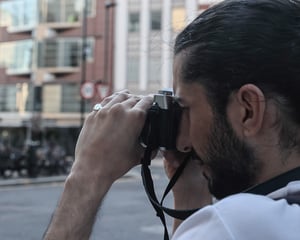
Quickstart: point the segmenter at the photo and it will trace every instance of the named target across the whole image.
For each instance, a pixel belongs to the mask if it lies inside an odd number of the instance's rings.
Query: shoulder
[[[230,239],[234,240],[241,239],[266,239],[281,240],[286,239],[293,240],[299,239],[300,231],[300,207],[297,205],[290,205],[284,200],[275,201],[267,197],[250,194],[236,194],[220,201],[213,205],[205,207],[197,212],[181,224],[177,231],[175,232],[174,239],[180,240],[189,239],[189,240],[202,238],[208,240],[223,239],[225,240]]]

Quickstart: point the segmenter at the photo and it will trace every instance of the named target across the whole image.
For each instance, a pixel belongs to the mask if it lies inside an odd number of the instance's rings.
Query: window
[[[80,89],[79,84],[73,83],[69,83],[71,84],[64,84],[62,85],[61,106],[61,112],[80,112],[80,104],[81,98],[79,92],[80,92],[79,87]],[[85,112],[89,112],[91,109],[91,102],[89,101],[85,101]]]
[[[63,84],[45,84],[43,87],[43,111],[49,113],[56,113],[60,112],[71,113],[80,113],[80,103],[81,99],[79,90],[80,88],[78,83],[65,83]],[[86,101],[85,111],[90,111],[91,105],[89,101]]]
[[[28,102],[31,95],[29,95],[29,84],[27,83],[20,83],[16,84],[17,91],[16,96],[16,108],[17,108],[20,113],[21,111],[21,113],[26,111],[26,105]]]
[[[40,17],[42,22],[76,22],[80,21],[80,19],[83,13],[83,4],[86,2],[83,0],[43,0],[42,3],[42,9],[40,12]],[[94,4],[94,0],[88,0],[87,3],[87,10],[88,16],[94,15],[93,14]]]
[[[38,22],[79,22],[82,15],[84,0],[12,0],[0,2],[0,26],[5,27],[32,27],[36,26]],[[88,16],[94,15],[95,9],[95,0],[87,0],[87,8]]]
[[[58,84],[47,84],[43,85],[43,112],[50,113],[56,113],[60,112],[61,93],[61,89],[62,87]]]
[[[8,1],[0,2],[0,26],[11,27],[33,27],[37,24],[38,20],[38,0],[11,0],[13,1]]]
[[[32,57],[33,41],[31,40],[24,40],[20,41],[3,43],[0,43],[0,66],[7,68],[10,70],[21,71],[30,71],[31,69],[31,61]]]
[[[178,32],[182,30],[185,26],[186,22],[186,12],[184,8],[182,7],[177,7],[173,9],[172,14],[172,27],[174,32]]]
[[[139,77],[139,58],[137,57],[130,57],[128,58],[127,69],[127,76],[128,82],[136,82],[137,84]]]
[[[62,87],[62,91],[61,108],[61,112],[79,112],[80,110],[80,97],[79,92],[80,92],[78,84],[63,84]]]
[[[96,5],[95,0],[87,0],[87,10],[88,16],[92,16],[95,15],[95,7],[96,9],[95,3]],[[76,11],[81,13],[82,15],[83,9],[82,3],[83,4],[85,0],[66,0],[73,3],[75,2],[75,9]]]
[[[151,29],[154,30],[161,30],[161,12],[159,11],[152,11],[151,14]]]
[[[40,43],[38,48],[39,54],[38,61],[39,67],[76,67],[80,66],[81,61],[82,45],[82,38],[68,38],[70,39],[65,38],[65,39],[48,40],[44,42]],[[93,61],[94,45],[94,40],[90,37],[87,41],[86,52],[88,61]]]
[[[149,81],[151,82],[155,82],[159,83],[161,78],[161,59],[162,58],[158,57],[151,56],[149,59],[149,72],[148,70],[149,77]]]
[[[16,101],[17,89],[16,85],[0,85],[0,111],[5,112],[16,112],[17,110]]]
[[[129,32],[137,32],[139,31],[140,23],[140,17],[139,13],[130,13],[129,18]]]

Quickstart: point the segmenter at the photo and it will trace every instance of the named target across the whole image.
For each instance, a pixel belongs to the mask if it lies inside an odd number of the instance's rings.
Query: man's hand
[[[115,94],[101,101],[102,109],[92,111],[87,117],[77,142],[75,153],[75,160],[71,172],[66,181],[63,193],[45,237],[48,240],[53,239],[57,240],[68,239],[77,240],[88,239],[92,230],[95,217],[102,200],[114,181],[125,174],[129,170],[140,162],[140,160],[143,155],[143,149],[139,142],[139,137],[145,121],[147,112],[153,102],[152,97],[140,97],[131,95],[126,90]]]
[[[207,181],[203,175],[201,166],[196,160],[190,159],[185,168],[182,174],[177,181],[172,189],[174,197],[174,205],[175,209],[180,210],[188,210],[192,209],[201,208],[212,203],[212,197],[208,189],[208,185]],[[183,161],[188,154],[189,153],[183,153],[176,151],[165,151],[164,154],[164,163],[167,176],[170,178],[174,175],[177,169]],[[181,220],[175,219],[174,221],[173,232],[177,229],[181,222]]]
[[[76,158],[72,172],[80,172],[84,171],[89,173],[89,177],[92,175],[96,177],[100,175],[104,175],[112,181],[116,180],[127,172],[131,168],[139,163],[143,153],[143,149],[138,140],[146,118],[147,109],[151,106],[152,101],[152,97],[146,97],[142,98],[131,95],[126,92],[120,92],[104,100],[101,104],[104,107],[99,111],[93,111],[87,118],[77,142],[75,154]]]

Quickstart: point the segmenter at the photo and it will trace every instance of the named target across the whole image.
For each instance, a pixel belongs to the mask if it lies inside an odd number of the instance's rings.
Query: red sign
[[[97,84],[96,87],[99,97],[102,99],[108,96],[109,94],[109,86],[106,84]]]
[[[86,99],[90,99],[94,97],[95,93],[95,84],[91,82],[86,82],[81,85],[80,93],[82,97]]]

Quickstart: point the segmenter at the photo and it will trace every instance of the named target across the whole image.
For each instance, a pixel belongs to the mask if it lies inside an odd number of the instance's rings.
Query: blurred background
[[[56,176],[66,176],[73,162],[76,140],[87,113],[91,111],[92,106],[111,93],[125,88],[136,94],[156,93],[159,89],[172,88],[172,63],[174,39],[181,30],[200,13],[219,0],[0,0],[0,194],[0,239],[40,239],[48,223],[62,189],[63,179]],[[92,238],[110,239],[153,239],[153,234],[162,234],[161,224],[143,218],[148,213],[154,216],[153,211],[141,187],[140,180],[134,171],[124,181],[117,183],[108,196],[109,200],[103,207],[104,217]],[[158,188],[162,189],[166,180],[161,161],[158,160],[154,167],[154,178],[159,181]],[[129,216],[135,220],[125,223]],[[51,180],[40,180],[44,177],[52,177]],[[16,179],[24,179],[20,182],[12,181]]]
[[[0,174],[8,178],[13,172],[5,170],[15,169],[18,174],[26,174],[33,177],[41,173],[40,169],[52,164],[67,165],[65,169],[47,169],[53,174],[67,171],[73,157],[76,140],[86,114],[91,111],[91,106],[113,92],[127,88],[132,92],[138,94],[155,93],[159,89],[172,87],[172,47],[176,34],[202,11],[217,1],[205,0],[106,0],[0,0]]]

